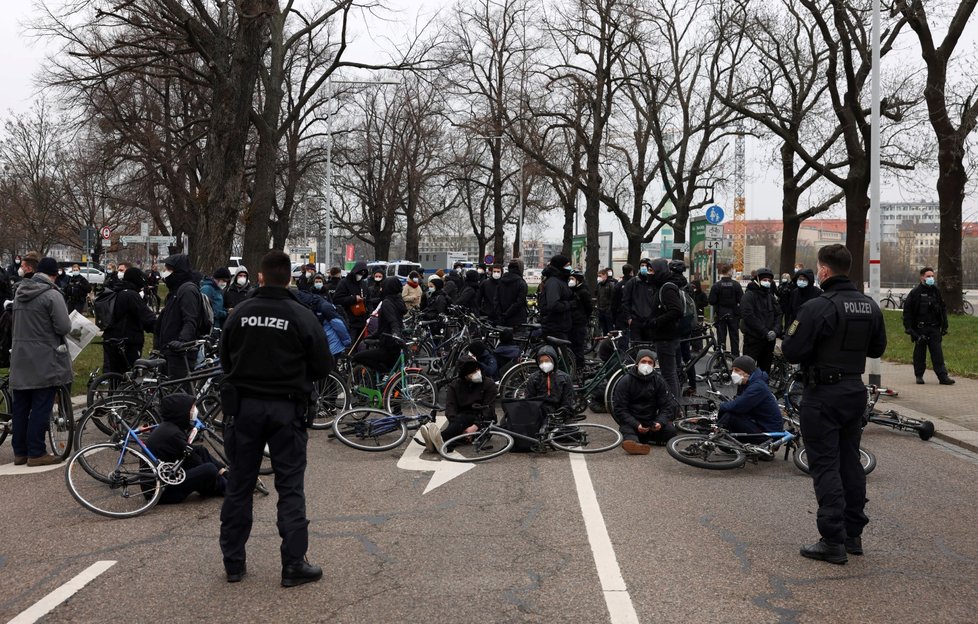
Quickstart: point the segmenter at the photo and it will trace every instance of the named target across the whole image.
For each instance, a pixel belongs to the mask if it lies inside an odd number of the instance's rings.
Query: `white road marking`
[[[61,468],[62,470],[66,464],[65,462],[45,466],[29,467],[26,465],[17,466],[12,463],[0,465],[0,476],[9,475],[18,475],[40,473],[49,471]]]
[[[577,453],[569,453],[572,470],[587,534],[610,618],[611,624],[638,624],[639,621],[620,569],[608,531],[598,503],[592,481],[587,466],[585,455]]]
[[[407,442],[407,447],[397,463],[398,469],[417,471],[434,471],[432,476],[423,492],[423,495],[465,473],[474,468],[475,464],[444,461],[440,460],[436,461],[422,459],[421,457],[424,447],[417,444],[412,439]],[[443,416],[438,416],[437,423],[440,427],[448,420]]]
[[[79,591],[86,585],[117,563],[116,561],[99,561],[84,570],[66,583],[50,593],[8,622],[8,624],[32,624],[36,622]]]

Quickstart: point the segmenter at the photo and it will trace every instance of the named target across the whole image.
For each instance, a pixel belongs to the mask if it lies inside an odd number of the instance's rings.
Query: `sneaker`
[[[922,385],[925,383],[923,377],[921,376],[917,376],[915,379],[916,384],[921,385]]]
[[[840,543],[830,543],[823,538],[814,544],[807,546],[803,546],[800,550],[800,554],[807,558],[824,561],[838,565],[846,564],[848,560],[846,548],[844,544]]]
[[[434,447],[430,435],[428,428],[429,423],[426,423],[419,428],[419,432],[423,441],[425,448],[425,452],[434,452]],[[417,441],[416,437],[414,441]]]
[[[61,463],[63,461],[60,456],[50,455],[44,455],[37,457],[29,457],[26,462],[28,467],[35,467],[52,465]]]
[[[430,438],[434,452],[439,452],[443,445],[444,441],[440,429],[436,423],[429,423],[425,426],[428,427],[428,434]]]
[[[859,556],[863,555],[864,553],[861,542],[861,536],[857,536],[855,537],[847,537],[844,543],[845,549],[848,554]]]
[[[939,384],[942,385],[953,385],[955,384],[955,380],[954,380],[949,377],[944,377],[939,379]]]
[[[632,440],[624,440],[621,447],[630,455],[649,455],[652,446]]]
[[[295,564],[284,565],[282,571],[281,585],[284,587],[292,587],[320,580],[324,574],[321,567],[310,564],[306,561]]]
[[[27,464],[28,460],[28,456],[15,456],[14,459],[14,465],[18,466]]]

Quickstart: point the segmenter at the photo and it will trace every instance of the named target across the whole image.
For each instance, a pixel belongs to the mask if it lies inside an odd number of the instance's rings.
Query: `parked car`
[[[98,285],[100,286],[104,284],[106,274],[102,271],[94,267],[80,266],[80,274],[93,286]]]

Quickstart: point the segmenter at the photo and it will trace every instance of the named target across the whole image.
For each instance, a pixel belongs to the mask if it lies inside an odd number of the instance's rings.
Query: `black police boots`
[[[864,553],[861,541],[861,537],[857,536],[855,537],[847,537],[844,544],[846,553],[853,555],[863,555]]]
[[[324,574],[321,567],[313,565],[305,561],[299,563],[283,566],[281,585],[284,587],[292,587],[320,580]]]
[[[244,566],[238,571],[229,571],[226,573],[227,583],[237,583],[241,581],[246,574],[246,567]]]
[[[840,543],[829,543],[823,538],[814,544],[800,548],[800,554],[807,558],[824,561],[839,565],[846,564],[848,560],[846,548],[844,544]]]

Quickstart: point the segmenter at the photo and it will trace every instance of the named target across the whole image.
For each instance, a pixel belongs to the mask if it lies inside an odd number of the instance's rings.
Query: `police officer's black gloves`
[[[184,343],[178,340],[175,340],[168,342],[165,348],[169,350],[176,351],[180,350],[183,347]]]
[[[948,329],[946,328],[942,328],[941,333],[942,336],[946,336],[948,333]]]

